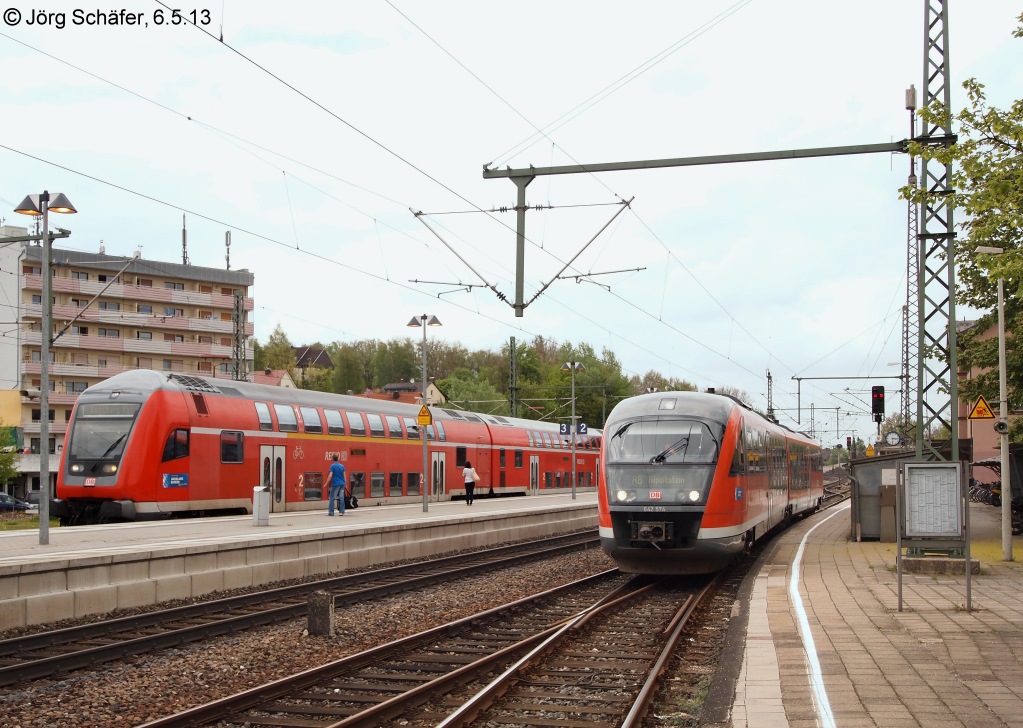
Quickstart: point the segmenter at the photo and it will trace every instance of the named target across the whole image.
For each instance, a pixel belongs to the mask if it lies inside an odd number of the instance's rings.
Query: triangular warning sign
[[[968,419],[995,419],[995,415],[983,395],[979,396],[968,417]]]

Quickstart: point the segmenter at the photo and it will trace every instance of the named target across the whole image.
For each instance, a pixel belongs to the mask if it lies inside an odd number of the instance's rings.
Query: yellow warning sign
[[[983,395],[979,396],[968,417],[969,420],[980,419],[995,419],[995,415]]]
[[[432,416],[427,407],[423,405],[420,410],[417,417],[417,423],[421,426],[428,426],[432,424]]]

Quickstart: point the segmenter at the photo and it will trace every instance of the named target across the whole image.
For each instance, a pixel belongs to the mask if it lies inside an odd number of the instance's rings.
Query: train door
[[[445,495],[445,475],[446,453],[434,451],[431,454],[432,461],[431,466],[431,481],[432,485],[431,492],[433,496],[438,497]]]
[[[260,445],[261,485],[268,488],[271,495],[270,502],[270,508],[271,512],[285,511],[284,485],[285,477],[285,447],[280,446]]]
[[[539,485],[539,474],[540,470],[539,465],[539,455],[529,455],[529,494],[534,495],[538,495]]]

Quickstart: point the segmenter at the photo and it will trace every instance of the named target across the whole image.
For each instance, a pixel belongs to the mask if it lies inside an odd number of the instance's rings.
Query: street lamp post
[[[427,370],[426,347],[426,334],[427,326],[441,326],[442,324],[436,316],[424,315],[413,317],[407,325],[409,327],[422,327],[423,332],[422,345],[422,411],[427,409]],[[422,480],[420,484],[423,495],[423,511],[428,512],[429,495],[432,484],[429,474],[429,464],[427,434],[427,429],[431,423],[431,418],[427,417],[425,423],[421,416],[419,427],[422,440]]]
[[[575,406],[576,402],[575,389],[575,374],[577,370],[581,371],[585,369],[583,362],[572,361],[564,363],[561,369],[563,371],[571,371],[571,458],[572,462],[571,473],[572,482],[571,486],[572,500],[576,499],[576,483],[577,479],[576,470],[576,421]]]
[[[997,301],[998,323],[999,391],[999,408],[1000,468],[1002,485],[1001,492],[1001,530],[1003,554],[1003,561],[1013,561],[1013,553],[1011,522],[1012,488],[1009,456],[1008,413],[1006,370],[1004,307],[1004,285],[1003,278],[999,276]],[[975,252],[999,255],[1003,253],[1003,248],[991,246],[978,246]]]
[[[50,269],[51,247],[48,222],[49,212],[72,214],[78,212],[63,193],[56,193],[52,199],[47,190],[40,195],[28,195],[16,209],[17,213],[43,217],[43,235],[41,255],[42,295],[40,349],[40,436],[39,471],[40,487],[39,510],[39,544],[45,545],[49,544],[49,499],[51,494],[49,464],[49,356],[52,333],[52,285]]]

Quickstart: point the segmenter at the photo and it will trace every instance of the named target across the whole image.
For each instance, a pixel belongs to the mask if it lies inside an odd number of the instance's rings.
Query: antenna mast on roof
[[[225,235],[226,255],[225,257],[226,261],[226,269],[230,271],[230,257],[231,235],[231,231],[226,231]]]
[[[189,261],[187,251],[187,237],[186,216],[183,212],[182,219],[182,261],[183,265],[189,265]]]

